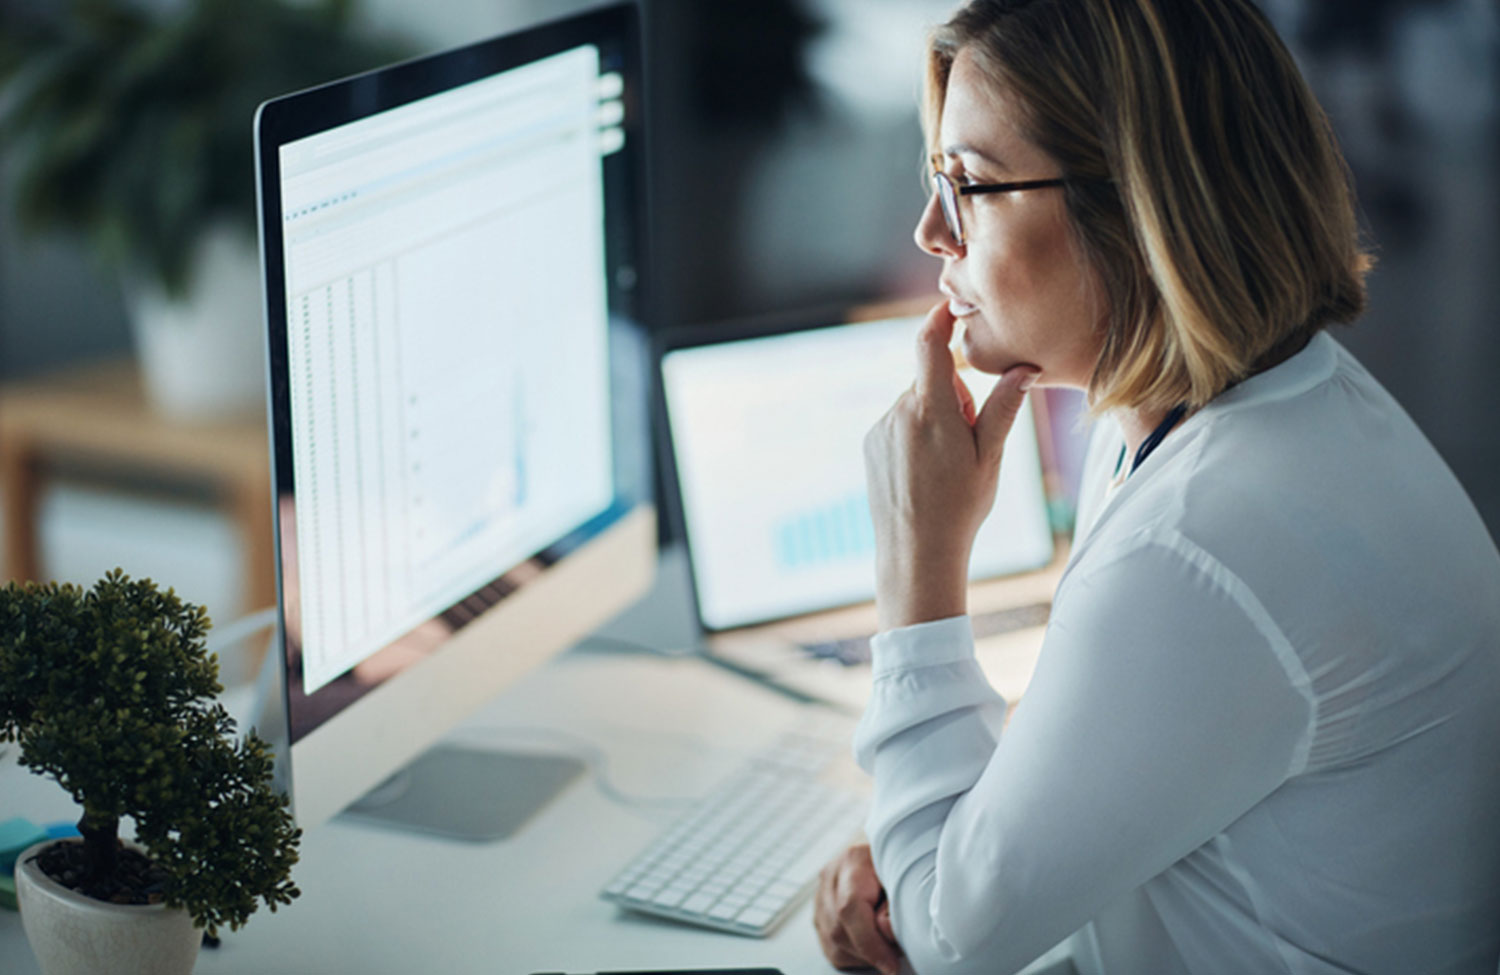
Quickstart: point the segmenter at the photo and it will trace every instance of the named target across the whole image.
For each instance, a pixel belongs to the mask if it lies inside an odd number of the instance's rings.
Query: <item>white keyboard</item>
[[[853,768],[848,737],[830,738],[823,727],[784,734],[771,746],[751,757],[738,771],[634,859],[603,890],[600,896],[625,908],[744,935],[764,937],[780,924],[811,890],[822,867],[842,851],[862,825],[867,803],[859,778],[846,774]]]

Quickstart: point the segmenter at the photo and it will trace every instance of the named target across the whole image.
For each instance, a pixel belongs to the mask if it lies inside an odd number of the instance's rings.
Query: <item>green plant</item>
[[[350,30],[353,0],[195,0],[147,5],[129,0],[74,0],[60,5],[0,4],[0,138],[12,172],[16,214],[23,230],[81,232],[105,267],[133,269],[153,276],[171,294],[181,296],[187,287],[194,245],[207,225],[227,217],[253,237],[255,196],[252,121],[257,105],[268,98],[378,66],[411,53],[394,41],[359,37]]]
[[[116,867],[121,817],[134,819],[138,842],[165,875],[162,894],[167,905],[184,907],[200,927],[241,926],[262,900],[274,910],[299,895],[289,876],[300,840],[283,796],[272,792],[270,746],[253,733],[241,740],[234,735],[234,722],[213,698],[220,692],[216,659],[207,654],[203,639],[211,623],[203,607],[183,603],[171,589],[163,593],[149,580],[132,581],[116,568],[87,592],[73,585],[12,583],[0,591],[0,741],[19,741],[21,764],[56,779],[84,809],[80,822],[87,867],[80,888],[105,880]]]

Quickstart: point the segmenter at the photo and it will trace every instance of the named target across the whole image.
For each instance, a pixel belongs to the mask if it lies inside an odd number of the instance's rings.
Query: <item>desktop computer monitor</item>
[[[268,342],[270,439],[275,497],[283,714],[261,732],[278,745],[278,771],[303,828],[321,823],[405,767],[419,794],[391,804],[408,826],[467,835],[498,835],[509,826],[483,822],[488,806],[505,805],[512,825],[519,793],[554,775],[516,766],[438,760],[431,745],[497,692],[637,599],[654,572],[656,532],[649,496],[649,345],[642,331],[644,133],[637,10],[623,3],[268,101],[256,115],[256,149]]]

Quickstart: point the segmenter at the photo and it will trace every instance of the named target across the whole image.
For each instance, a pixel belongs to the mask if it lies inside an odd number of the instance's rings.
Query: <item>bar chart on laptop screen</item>
[[[708,626],[723,628],[869,599],[874,593],[875,537],[864,480],[863,437],[911,382],[915,372],[915,335],[921,320],[899,319],[682,349],[667,354],[663,370],[674,447],[701,613]],[[976,540],[970,574],[977,578],[1034,567],[1050,558],[1051,546],[1035,433],[1028,404],[1018,418],[1007,446],[995,507]],[[961,374],[980,403],[996,380],[966,368]]]
[[[824,505],[791,512],[781,519],[772,527],[776,565],[783,571],[794,572],[803,568],[874,557],[875,537],[869,514],[868,494],[862,490],[828,501]]]
[[[582,48],[283,147],[293,442],[304,683],[308,693],[540,549],[560,532],[605,509],[613,493],[610,431],[601,157],[620,146],[607,109],[611,90],[593,47]]]

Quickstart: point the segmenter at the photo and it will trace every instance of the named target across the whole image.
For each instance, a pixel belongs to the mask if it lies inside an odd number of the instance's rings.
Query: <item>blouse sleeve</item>
[[[916,973],[1014,972],[1076,930],[1109,904],[1200,846],[1303,767],[1315,714],[1308,682],[1287,642],[1242,582],[1190,541],[1175,537],[1143,543],[1082,575],[1071,572],[1059,589],[1038,665],[1024,701],[1001,736],[1006,704],[987,683],[975,660],[968,618],[960,617],[891,631],[875,638],[872,697],[855,736],[855,756],[874,779],[874,797],[867,824],[876,869],[890,900],[895,933]]]

